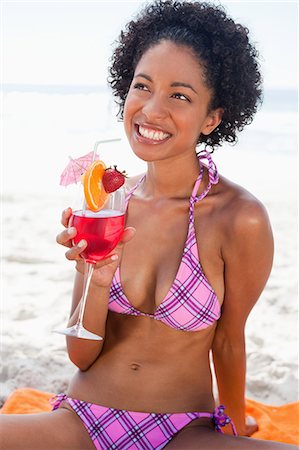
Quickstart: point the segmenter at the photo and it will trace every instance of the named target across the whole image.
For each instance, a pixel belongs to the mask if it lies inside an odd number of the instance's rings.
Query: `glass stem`
[[[84,275],[84,281],[83,292],[82,297],[80,303],[79,315],[77,323],[77,327],[83,327],[83,320],[86,302],[90,283],[94,268],[94,264],[87,262],[86,265]]]

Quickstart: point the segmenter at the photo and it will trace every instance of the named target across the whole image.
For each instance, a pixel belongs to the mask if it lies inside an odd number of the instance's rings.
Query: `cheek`
[[[177,126],[184,135],[190,136],[191,140],[193,137],[198,135],[198,130],[199,126],[198,123],[199,121],[197,115],[192,111],[184,114],[180,114],[182,113],[176,115],[176,122]],[[186,138],[186,136],[183,137]]]
[[[133,95],[129,92],[125,101],[124,106],[124,119],[125,117],[129,119],[133,115],[136,110],[137,106],[137,104],[135,100]]]
[[[124,127],[127,132],[128,130],[128,128],[131,122],[132,112],[131,114],[130,102],[127,98],[124,105],[123,119]]]
[[[124,110],[123,114],[125,131],[127,132],[131,131],[131,129],[133,125],[133,120],[136,114],[140,112],[141,109],[142,111],[142,101],[137,96],[132,93],[129,92],[124,105]]]
[[[128,95],[124,105],[123,120],[124,131],[125,131],[127,137],[130,138],[131,134],[132,134],[134,125],[133,124],[134,120],[133,119],[135,115],[136,111],[136,105]]]

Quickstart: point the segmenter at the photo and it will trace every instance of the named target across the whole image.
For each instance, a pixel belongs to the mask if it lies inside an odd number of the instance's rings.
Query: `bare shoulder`
[[[221,236],[221,254],[225,268],[224,274],[225,290],[224,304],[226,305],[226,312],[222,317],[222,323],[231,323],[231,314],[239,318],[235,326],[230,325],[232,331],[238,326],[243,326],[250,311],[263,290],[272,268],[274,247],[271,227],[267,211],[263,204],[253,195],[242,187],[221,177],[218,188],[219,196],[218,203],[220,207],[219,218],[222,224],[218,229]]]
[[[245,236],[249,237],[258,234],[271,234],[271,229],[269,217],[266,209],[262,202],[247,190],[239,185],[230,181],[223,177],[222,176],[219,185],[219,201],[220,205],[219,212],[221,214],[223,229],[227,238],[232,238],[236,239],[239,235],[242,239]]]

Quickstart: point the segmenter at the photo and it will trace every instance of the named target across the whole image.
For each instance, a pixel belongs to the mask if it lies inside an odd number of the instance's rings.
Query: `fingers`
[[[64,230],[56,236],[56,242],[61,245],[68,246],[66,247],[71,247],[72,245],[72,239],[76,236],[77,232],[76,228],[72,227],[71,227]]]
[[[76,227],[68,227],[69,221],[72,214],[72,208],[67,208],[62,212],[61,221],[62,225],[67,229],[64,230],[56,236],[56,242],[59,244],[69,248],[65,255],[68,260],[75,260],[80,266],[77,270],[81,271],[81,264],[82,258],[81,254],[87,246],[87,242],[84,240],[79,241],[78,245],[73,245],[73,240],[77,233]],[[136,232],[136,229],[132,227],[127,227],[124,231],[121,239],[114,252],[106,258],[97,264],[97,268],[105,266],[113,263],[115,264],[119,259],[121,255],[121,251],[124,244],[130,241],[134,236]]]
[[[121,239],[120,244],[124,244],[128,242],[134,237],[136,233],[136,229],[133,227],[129,227],[125,228],[125,229]]]
[[[115,261],[119,258],[122,253],[123,246],[131,240],[134,236],[136,232],[136,229],[132,227],[126,227],[124,231],[121,239],[113,251],[113,252],[109,257],[113,255],[118,257],[113,260]]]
[[[75,260],[82,259],[81,254],[87,246],[87,242],[85,240],[81,240],[77,245],[73,246],[71,246],[69,250],[65,253],[66,258],[69,260]]]
[[[246,436],[250,436],[257,431],[258,431],[259,428],[257,423],[254,417],[250,416],[247,416],[246,419],[246,427],[245,434]]]
[[[110,254],[105,258],[98,262],[95,267],[96,269],[101,268],[105,266],[109,266],[111,263],[116,268],[119,263],[120,258],[121,260],[122,250],[123,246],[133,238],[136,232],[136,229],[132,227],[127,227],[124,231],[123,235],[120,241],[111,254]]]
[[[62,212],[61,221],[62,225],[67,229],[64,230],[56,236],[56,242],[61,245],[68,247],[70,249],[64,254],[68,260],[73,260],[77,261],[77,266],[79,263],[81,269],[81,263],[82,259],[81,254],[87,246],[87,242],[84,240],[78,241],[77,245],[73,245],[73,240],[77,233],[76,227],[69,227],[70,219],[72,215],[72,209],[69,207]]]
[[[95,269],[100,269],[106,266],[114,265],[113,266],[113,267],[117,267],[119,259],[119,255],[112,253],[114,254],[109,255],[100,261],[98,261],[95,265]],[[116,262],[116,266],[115,264]]]
[[[69,221],[71,216],[72,216],[72,209],[69,207],[62,212],[61,221],[61,223],[66,229],[60,233],[56,236],[56,241],[58,244],[70,247],[72,246],[72,240],[76,235],[76,230],[73,226],[68,228]]]
[[[126,227],[124,231],[120,241],[119,242],[115,248],[113,252],[117,254],[122,252],[122,250],[123,246],[133,238],[136,232],[136,229],[132,227]]]
[[[72,209],[69,207],[62,212],[61,221],[61,222],[64,227],[68,227],[69,220],[72,214]]]
[[[61,245],[68,247],[70,249],[64,254],[68,260],[75,260],[82,259],[81,254],[87,246],[87,242],[84,240],[78,241],[77,245],[73,245],[73,240],[77,233],[76,227],[69,227],[64,230],[56,236],[56,242]],[[71,209],[69,207],[67,210],[63,211],[62,216],[62,221],[61,219],[62,224],[67,225],[69,218],[72,213]]]

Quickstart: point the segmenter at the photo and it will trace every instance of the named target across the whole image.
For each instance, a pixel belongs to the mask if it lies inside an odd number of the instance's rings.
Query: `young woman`
[[[261,99],[261,81],[255,48],[249,42],[247,29],[234,23],[221,8],[204,3],[166,1],[152,3],[122,33],[113,57],[109,80],[118,101],[128,140],[135,155],[148,163],[146,174],[127,181],[128,206],[125,231],[121,242],[112,254],[96,266],[90,287],[85,318],[86,329],[105,337],[101,342],[67,337],[69,358],[79,368],[66,393],[56,396],[52,412],[37,415],[3,417],[3,449],[79,449],[236,449],[275,449],[293,447],[282,444],[249,439],[257,425],[245,423],[245,352],[244,329],[248,315],[263,290],[271,269],[273,253],[273,239],[267,214],[260,202],[244,189],[219,175],[209,152],[225,141],[234,142],[238,131],[251,121]],[[83,281],[83,261],[80,255],[86,245],[84,241],[75,246],[70,243],[77,230],[66,227],[72,210],[67,209],[61,218],[65,229],[57,237],[58,243],[68,247],[67,258],[76,261],[76,272],[69,326],[76,322]],[[217,380],[220,406],[216,407],[212,389],[210,350],[212,354]]]

